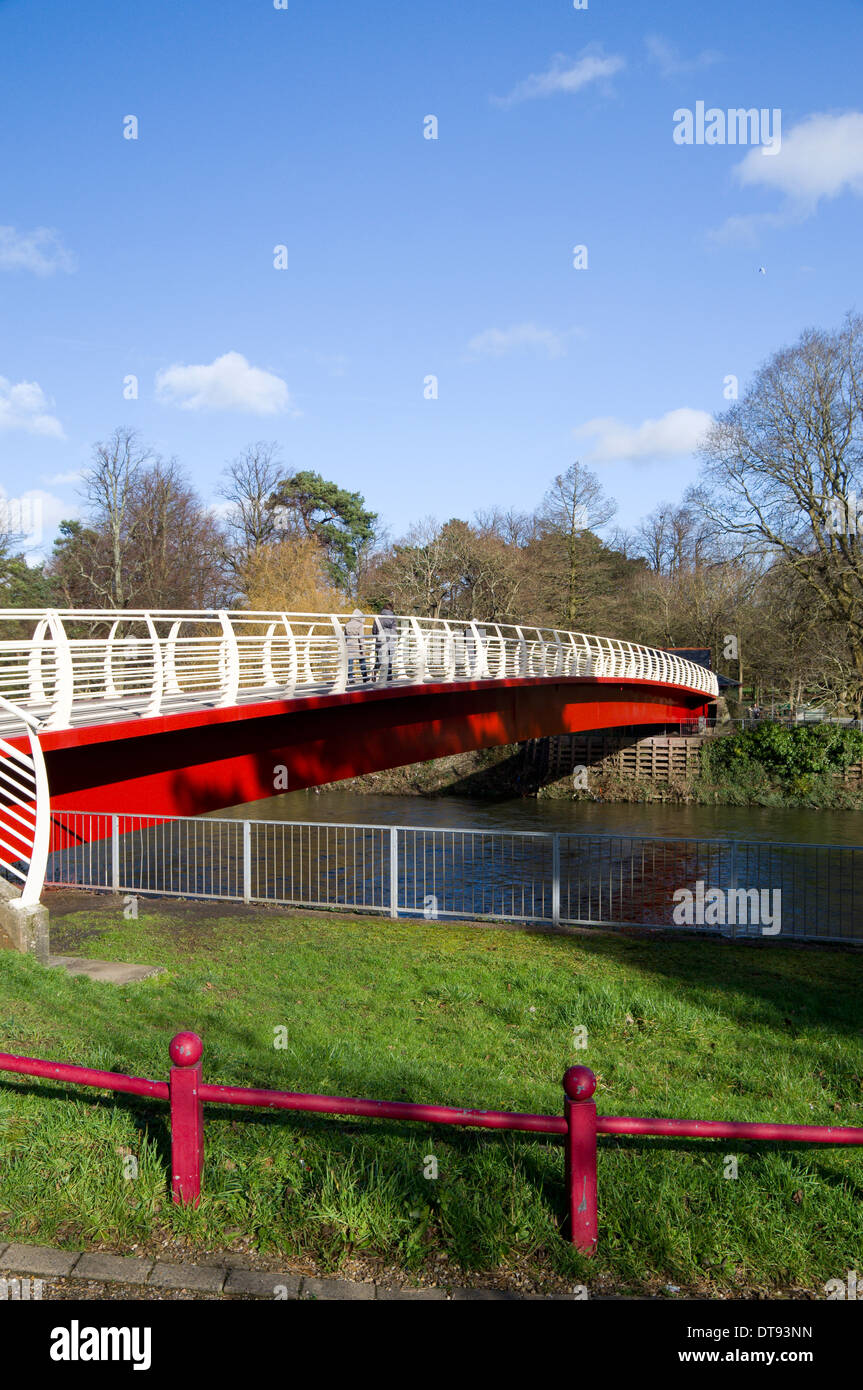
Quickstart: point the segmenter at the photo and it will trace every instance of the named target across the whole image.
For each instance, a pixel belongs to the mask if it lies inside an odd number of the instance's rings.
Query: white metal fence
[[[776,939],[863,940],[863,850],[855,847],[709,839],[430,828],[403,826],[152,817],[64,812],[54,814],[46,884],[138,894],[346,909],[379,914],[581,925],[675,927],[676,892],[687,889],[697,901],[713,888],[731,902],[734,894],[743,893],[746,905],[781,902],[781,924]],[[735,936],[766,935],[758,921],[729,914],[726,922],[695,921],[691,924]]]
[[[0,695],[37,717],[45,730],[110,721],[133,715],[154,716],[207,705],[228,706],[250,701],[346,691],[349,684],[349,661],[363,683],[414,683],[537,677],[588,676],[649,680],[685,687],[716,698],[717,677],[705,668],[667,652],[616,639],[526,626],[399,617],[392,637],[376,632],[373,616],[365,617],[363,634],[354,642],[344,636],[348,614],[294,614],[275,612],[0,609]]]

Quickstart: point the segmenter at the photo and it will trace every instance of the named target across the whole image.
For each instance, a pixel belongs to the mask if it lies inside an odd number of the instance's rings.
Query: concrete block
[[[293,1274],[270,1271],[259,1271],[235,1268],[230,1270],[223,1292],[228,1293],[243,1293],[276,1300],[297,1299],[300,1293],[301,1277]]]
[[[507,1290],[467,1288],[455,1288],[452,1295],[454,1301],[524,1301],[528,1295],[521,1295],[515,1292]]]
[[[0,928],[19,952],[33,955],[41,964],[47,964],[49,955],[49,916],[47,908],[40,904],[25,907],[20,902],[17,889],[5,878],[0,877]]]
[[[163,967],[94,960],[81,957],[50,955],[45,963],[54,968],[64,968],[69,975],[82,975],[97,982],[123,985],[140,981],[164,973]]]
[[[149,1286],[174,1289],[186,1289],[202,1292],[221,1292],[228,1274],[227,1267],[200,1266],[178,1263],[168,1263],[156,1262],[147,1281]]]
[[[302,1283],[301,1298],[305,1299],[365,1301],[375,1299],[375,1284],[333,1279],[304,1278]]]
[[[19,1274],[62,1277],[70,1274],[80,1257],[80,1252],[70,1252],[44,1247],[13,1243],[6,1248],[0,1261],[0,1266],[4,1270]]]
[[[75,1278],[84,1278],[108,1282],[135,1284],[145,1284],[154,1264],[153,1259],[134,1257],[125,1257],[96,1252],[82,1254],[75,1268]]]
[[[439,1287],[415,1288],[405,1287],[398,1289],[388,1289],[377,1286],[377,1301],[449,1301],[449,1295],[447,1290]]]

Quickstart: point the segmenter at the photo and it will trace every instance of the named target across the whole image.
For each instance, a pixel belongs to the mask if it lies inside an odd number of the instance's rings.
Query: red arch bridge
[[[6,875],[20,884],[22,901],[39,900],[54,810],[191,816],[394,766],[550,735],[603,728],[687,723],[707,714],[718,689],[714,673],[671,653],[616,639],[527,626],[400,617],[388,633],[367,617],[361,635],[345,637],[348,615],[264,612],[0,609],[0,858]]]

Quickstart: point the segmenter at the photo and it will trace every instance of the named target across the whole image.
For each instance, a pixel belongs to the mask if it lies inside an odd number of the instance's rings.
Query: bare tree
[[[522,555],[515,547],[507,545],[492,527],[483,530],[455,517],[442,525],[428,517],[378,558],[365,577],[363,595],[374,606],[388,599],[403,611],[434,617],[503,621],[511,618],[523,570]]]
[[[451,559],[445,529],[433,518],[427,517],[412,526],[404,538],[394,544],[389,553],[382,556],[373,574],[366,577],[367,593],[379,593],[382,600],[388,597],[399,610],[431,617],[445,616],[451,608],[453,581]]]
[[[171,607],[206,608],[217,606],[224,596],[223,552],[224,536],[216,517],[204,506],[175,461],[166,462],[156,459],[138,478],[132,499],[130,533],[133,539],[129,561],[128,589],[138,606],[161,608]]]
[[[696,570],[703,562],[712,563],[716,557],[711,552],[714,543],[715,529],[709,524],[696,503],[687,495],[682,504],[662,503],[636,526],[634,539],[635,551],[645,559],[652,570],[659,574],[671,575],[687,570]]]
[[[89,580],[98,597],[110,607],[121,608],[128,602],[125,580],[127,554],[131,541],[129,519],[134,496],[142,473],[153,458],[150,448],[142,444],[137,431],[118,426],[106,442],[97,442],[93,449],[92,463],[83,476],[83,493],[93,524],[105,537],[108,545],[92,566]]]
[[[714,423],[702,447],[704,471],[696,501],[718,532],[737,538],[748,551],[780,555],[817,600],[827,621],[841,624],[856,680],[855,707],[863,705],[863,555],[858,490],[863,482],[863,318],[850,314],[838,332],[807,330],[793,347],[780,351],[760,369],[745,396]]]
[[[576,461],[564,474],[557,476],[546,494],[538,515],[541,527],[561,538],[565,552],[567,569],[565,610],[562,617],[569,628],[576,627],[583,600],[581,593],[584,575],[584,547],[580,543],[585,534],[605,525],[617,512],[617,503],[607,496],[596,474]]]
[[[644,557],[652,571],[659,575],[667,572],[669,565],[669,540],[671,519],[674,509],[671,503],[664,502],[637,524],[634,534],[634,545],[637,553]]]
[[[285,474],[279,459],[278,443],[260,441],[248,447],[225,468],[225,480],[219,493],[230,504],[224,520],[228,541],[226,552],[227,563],[232,580],[240,591],[251,560],[259,548],[280,538],[279,518],[270,502]]]
[[[486,536],[495,535],[508,546],[523,549],[537,536],[537,519],[534,514],[522,512],[512,508],[506,510],[496,507],[487,509],[478,511],[475,515],[476,528],[479,533]]]
[[[164,462],[142,443],[135,431],[116,429],[108,441],[94,445],[92,464],[85,474],[82,489],[88,510],[83,521],[62,521],[46,574],[71,607],[155,607],[186,608],[210,607],[222,601],[224,587],[222,571],[224,540],[215,515],[202,503],[174,460]]]

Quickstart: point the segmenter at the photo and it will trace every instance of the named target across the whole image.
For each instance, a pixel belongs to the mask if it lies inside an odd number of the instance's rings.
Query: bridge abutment
[[[9,939],[15,949],[22,953],[32,955],[42,964],[49,964],[49,911],[43,904],[23,905],[17,895],[17,889],[0,877],[0,929]]]

